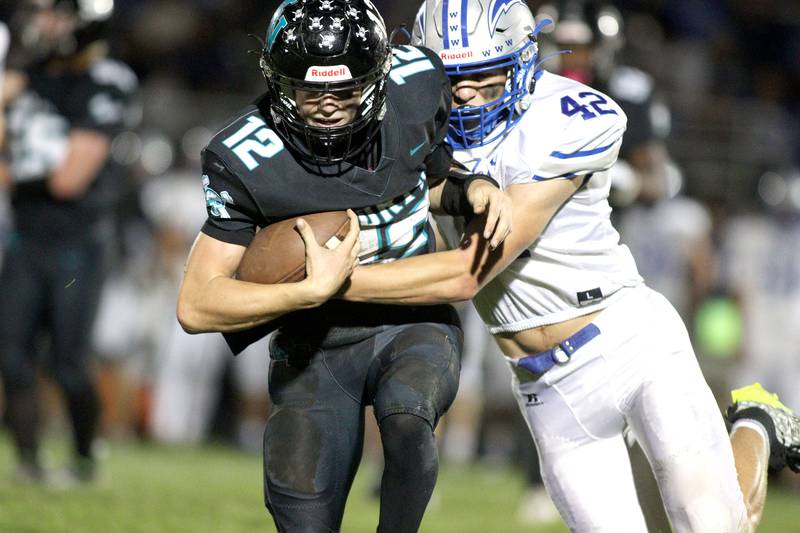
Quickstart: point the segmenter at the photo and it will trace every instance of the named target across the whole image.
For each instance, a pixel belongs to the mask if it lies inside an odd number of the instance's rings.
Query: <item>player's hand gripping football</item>
[[[326,301],[337,292],[350,275],[357,264],[360,250],[359,236],[360,230],[358,219],[353,210],[347,210],[350,221],[349,230],[344,239],[333,249],[319,245],[310,226],[302,219],[298,219],[296,227],[305,244],[306,258],[306,278],[304,282],[310,285],[312,293],[319,299],[321,303]]]
[[[513,209],[511,198],[503,191],[488,181],[482,180],[475,180],[468,186],[467,197],[476,215],[486,214],[486,221],[483,233],[483,238],[489,240],[492,249],[497,248],[511,232]]]

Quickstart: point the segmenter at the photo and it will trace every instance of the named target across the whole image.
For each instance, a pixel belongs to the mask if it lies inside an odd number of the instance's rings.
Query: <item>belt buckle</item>
[[[559,345],[558,345],[551,350],[551,357],[553,361],[557,364],[562,365],[568,362],[570,358],[567,352]]]

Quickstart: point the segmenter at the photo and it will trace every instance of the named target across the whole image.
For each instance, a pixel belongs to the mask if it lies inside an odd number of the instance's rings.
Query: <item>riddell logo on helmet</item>
[[[440,52],[440,56],[442,60],[450,60],[465,59],[470,58],[474,56],[474,52],[471,50],[464,50],[466,51],[454,52],[450,52],[444,51]]]
[[[336,65],[334,66],[313,66],[308,69],[306,74],[305,81],[339,81],[352,79],[352,75],[347,65]]]

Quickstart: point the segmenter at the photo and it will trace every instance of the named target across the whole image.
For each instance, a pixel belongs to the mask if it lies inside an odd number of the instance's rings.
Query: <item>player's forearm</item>
[[[490,250],[488,241],[481,237],[484,221],[480,218],[474,219],[467,228],[466,236],[458,249],[408,258],[385,264],[358,268],[352,274],[347,287],[339,297],[349,300],[410,305],[444,303],[471,299],[483,287],[515,260],[537,239],[559,207],[579,188],[582,182],[564,180],[534,185],[515,185],[510,188],[511,197],[514,202],[514,227],[521,229],[513,231],[498,249]]]
[[[351,276],[344,291],[339,297],[346,300],[353,301],[408,305],[447,303],[471,299],[477,289],[477,280],[470,270],[470,261],[465,258],[464,250],[454,250],[446,252],[419,256],[383,264],[356,268]]]
[[[66,160],[53,172],[48,180],[48,188],[54,197],[61,200],[74,200],[83,196],[106,164],[110,151],[110,140],[104,135],[98,133],[85,131],[73,131],[70,136],[69,149]]]
[[[8,165],[4,160],[0,160],[0,190],[6,190],[10,188],[12,183],[10,171]]]
[[[321,295],[315,294],[312,288],[305,282],[268,285],[249,283],[222,276],[210,280],[202,287],[197,288],[189,286],[184,281],[178,301],[178,319],[184,329],[190,333],[217,332],[230,332],[244,330],[269,322],[289,312],[316,307],[326,300]]]
[[[441,207],[441,198],[446,179],[442,178],[434,178],[428,177],[429,193],[429,203],[431,212],[439,214],[443,214]]]

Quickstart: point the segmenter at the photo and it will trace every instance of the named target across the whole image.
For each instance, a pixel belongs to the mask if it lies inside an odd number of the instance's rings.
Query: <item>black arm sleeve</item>
[[[487,175],[462,173],[461,169],[454,169],[450,174],[444,184],[441,197],[441,209],[446,213],[452,216],[463,216],[468,217],[475,214],[469,201],[467,195],[467,191],[471,183],[476,180],[484,180],[499,188],[499,184],[493,179]]]
[[[259,219],[257,207],[251,196],[239,179],[228,170],[221,159],[214,153],[207,149],[202,152],[203,183],[208,217],[201,231],[207,235],[221,241],[242,246],[248,246],[255,234]]]

